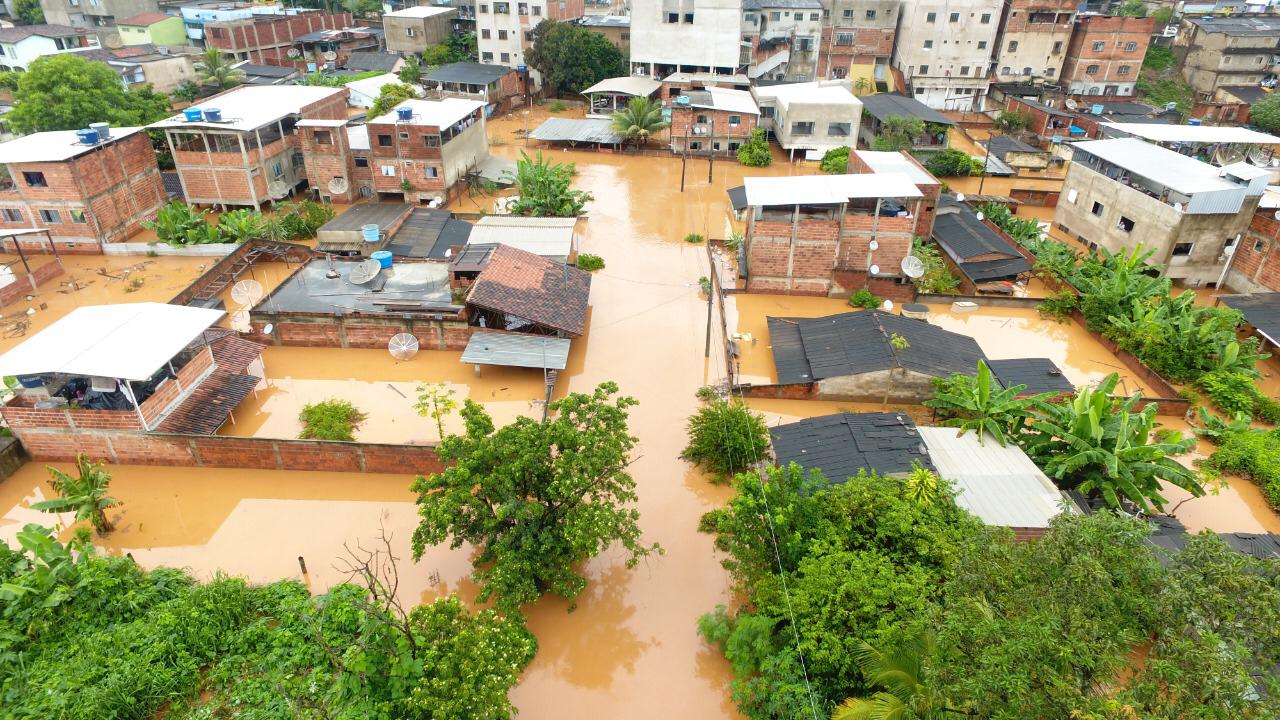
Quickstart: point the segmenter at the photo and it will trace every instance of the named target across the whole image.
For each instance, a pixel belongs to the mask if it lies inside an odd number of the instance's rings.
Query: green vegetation
[[[847,147],[837,147],[826,151],[821,161],[820,168],[822,172],[830,174],[843,174],[849,172],[848,166],[851,148]]]
[[[769,434],[763,418],[741,402],[715,399],[688,419],[688,444],[681,454],[681,458],[700,466],[722,478],[728,478],[765,458],[769,440]]]
[[[87,455],[79,453],[76,460],[76,472],[74,476],[53,467],[46,468],[50,475],[49,486],[57,496],[53,499],[31,503],[31,508],[42,512],[53,513],[74,513],[76,522],[89,520],[98,534],[103,535],[113,530],[114,526],[106,514],[107,509],[119,504],[118,500],[107,495],[112,476],[103,467],[103,463],[93,463]]]
[[[683,240],[687,243],[692,244],[698,244],[704,242],[705,239],[703,235],[696,233],[689,233],[684,236]]]
[[[1145,70],[1158,71],[1163,71],[1172,67],[1175,62],[1175,58],[1171,49],[1163,46],[1152,44],[1148,48],[1144,56],[1142,67]]]
[[[365,414],[349,401],[338,399],[330,399],[319,402],[306,404],[299,414],[299,420],[303,425],[298,437],[302,439],[333,441],[355,441],[354,432],[366,418]]]
[[[662,105],[645,97],[638,97],[632,99],[625,107],[615,112],[611,117],[611,126],[613,130],[624,137],[627,142],[639,145],[646,145],[652,135],[667,127],[668,123],[663,120],[663,110]]]
[[[408,99],[413,99],[417,97],[415,89],[409,85],[398,83],[390,83],[382,87],[379,94],[366,113],[366,117],[370,119],[376,118],[391,112],[396,106]]]
[[[1050,318],[1060,323],[1069,321],[1079,306],[1079,298],[1071,289],[1065,289],[1044,298],[1037,307],[1039,314],[1043,317]]]
[[[982,175],[985,169],[984,162],[973,158],[963,151],[952,149],[946,149],[938,152],[930,153],[924,163],[926,169],[936,177],[978,176]]]
[[[724,241],[725,248],[736,254],[742,245],[745,239],[744,234],[740,231],[735,230],[730,232]]]
[[[959,281],[950,271],[942,257],[937,245],[921,237],[913,237],[911,255],[920,259],[924,263],[925,271],[922,276],[913,280],[918,292],[944,294],[954,291],[959,286]]]
[[[772,161],[772,153],[763,129],[758,127],[753,129],[749,140],[738,147],[737,158],[740,164],[751,167],[764,167],[770,165]]]
[[[442,439],[446,436],[443,425],[444,418],[454,412],[458,407],[457,403],[453,398],[455,391],[443,383],[418,385],[417,390],[419,394],[415,406],[419,416],[431,418],[437,424],[438,437]]]
[[[15,18],[20,24],[27,25],[43,24],[46,22],[43,10],[38,0],[14,0],[13,7]]]
[[[873,144],[873,150],[902,151],[911,149],[926,130],[925,124],[922,120],[909,116],[889,116],[884,119],[880,126],[880,131]]]
[[[10,84],[15,83],[13,110],[4,116],[6,124],[16,133],[23,134],[45,131],[81,129],[94,122],[108,122],[114,127],[146,125],[168,117],[170,110],[168,97],[153,91],[149,84],[137,89],[124,90],[116,71],[104,63],[87,59],[76,53],[56,53],[37,58],[26,72],[10,75]]]
[[[1173,7],[1163,6],[1157,8],[1151,13],[1151,17],[1156,20],[1156,27],[1157,31],[1170,24],[1174,14]]]
[[[1267,132],[1280,132],[1280,94],[1273,93],[1266,96],[1252,106],[1250,110],[1250,123]]]
[[[478,58],[477,38],[474,32],[463,34],[451,33],[443,43],[426,47],[422,54],[421,66],[430,69],[449,64],[461,62],[475,62]],[[402,82],[409,82],[401,75]]]
[[[220,90],[224,90],[238,85],[244,80],[245,74],[242,70],[232,67],[233,58],[229,56],[225,57],[216,47],[209,47],[199,55],[195,63],[196,76],[198,81],[206,85],[211,85]]]
[[[153,221],[144,221],[143,226],[155,232],[157,240],[174,246],[219,243],[240,243],[257,239],[288,241],[312,237],[321,226],[333,219],[336,213],[331,205],[310,201],[298,203],[282,203],[276,206],[274,214],[269,216],[251,209],[240,209],[223,213],[217,224],[209,223],[209,212],[175,200],[162,207]]]
[[[1248,417],[1240,417],[1241,422],[1227,424],[1219,421],[1213,424],[1206,423],[1210,431],[1200,433],[1217,446],[1213,453],[1205,462],[1208,467],[1221,472],[1239,475],[1248,479],[1259,485],[1268,501],[1275,509],[1280,510],[1280,429],[1263,430],[1249,427]],[[1210,417],[1202,411],[1202,418]]]
[[[1147,9],[1144,0],[1124,0],[1116,11],[1117,16],[1126,17],[1142,18],[1147,16]]]
[[[306,86],[333,87],[342,87],[347,83],[387,74],[380,70],[372,70],[349,76],[335,76],[325,75],[320,72],[312,72],[305,74],[299,84]]]
[[[547,108],[548,112],[555,114],[563,112],[568,109],[568,105],[563,100],[556,99],[547,104]]]
[[[618,386],[606,381],[591,394],[572,393],[550,404],[548,419],[539,422],[523,416],[498,429],[482,406],[466,399],[461,414],[466,432],[444,438],[437,450],[447,469],[414,481],[420,521],[412,539],[415,560],[429,547],[447,541],[454,549],[467,542],[473,549],[473,578],[481,586],[478,601],[494,600],[501,611],[512,613],[549,592],[568,599],[576,598],[588,584],[581,565],[611,546],[626,553],[629,568],[661,548],[641,543],[638,511],[629,506],[636,501],[635,483],[627,470],[636,441],[627,428],[628,409],[638,402],[626,396],[615,398]]]
[[[532,158],[522,149],[515,173],[506,172],[506,180],[515,185],[519,193],[518,200],[511,205],[511,212],[518,215],[573,217],[582,214],[584,206],[594,198],[590,192],[570,189],[571,180],[577,170],[572,163],[559,163],[544,158],[540,149]]]
[[[540,73],[549,92],[578,94],[601,80],[629,74],[627,57],[603,35],[575,23],[543,20],[532,29],[533,40],[532,47],[524,54],[528,65]]]
[[[979,359],[976,376],[955,373],[947,378],[934,378],[935,396],[923,404],[944,420],[941,425],[958,428],[960,434],[970,431],[976,432],[980,445],[989,434],[1002,446],[1022,432],[1033,407],[1040,405],[1050,397],[1048,393],[1025,398],[1017,397],[1026,389],[1026,385],[1018,385],[1002,388],[985,361]]]
[[[396,74],[401,83],[408,84],[417,84],[421,82],[422,70],[421,63],[417,55],[411,54],[405,57],[404,62],[401,68]]]
[[[855,307],[867,309],[875,309],[881,307],[882,299],[866,288],[861,288],[849,296],[848,303],[851,307]]]
[[[1031,126],[1033,118],[1029,113],[1017,110],[1003,110],[997,116],[993,124],[995,128],[1006,134],[1015,135],[1029,130]]]
[[[1043,239],[1039,224],[1035,219],[1027,218],[1019,218],[1013,215],[1007,206],[996,203],[984,203],[978,209],[985,217],[1011,237],[1014,241],[1028,249],[1034,254]]]
[[[585,253],[579,253],[576,260],[576,264],[579,269],[589,272],[593,272],[604,269],[605,265],[603,258],[597,255]]]
[[[201,90],[201,86],[193,81],[187,80],[178,85],[171,95],[173,99],[189,103],[193,102],[200,96]]]

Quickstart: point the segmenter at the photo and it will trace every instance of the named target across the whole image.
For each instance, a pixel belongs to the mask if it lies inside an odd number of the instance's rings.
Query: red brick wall
[[[333,201],[354,202],[358,199],[361,185],[372,187],[367,183],[357,182],[354,164],[345,127],[327,128],[304,127],[297,130],[309,186],[317,189],[326,197]],[[328,187],[334,177],[345,177],[348,181],[348,190],[343,193],[332,193]],[[329,144],[316,144],[316,133],[329,134]]]
[[[758,117],[754,115],[674,105],[669,132],[673,149],[683,149],[685,141],[699,141],[703,150],[710,150],[712,141],[721,141],[721,150],[728,152],[728,142],[741,142],[750,137],[752,131],[757,125]],[[740,122],[735,126],[730,126],[729,115],[736,115]],[[706,128],[705,134],[694,134],[694,129]],[[707,123],[697,123],[699,117],[705,118]]]
[[[276,313],[255,310],[249,315],[255,339],[263,337],[262,332],[267,323],[273,325],[270,343],[277,345],[311,347],[355,347],[384,349],[391,336],[400,332],[413,333],[424,349],[464,350],[474,329],[462,315],[451,319],[439,320],[349,315],[341,318],[329,315],[284,312]]]
[[[1246,235],[1238,245],[1231,263],[1232,272],[1243,275],[1255,283],[1273,291],[1280,291],[1280,222],[1276,221],[1270,211],[1258,211],[1253,217]]]
[[[376,192],[402,192],[401,183],[407,179],[411,183],[412,191],[434,192],[446,190],[443,154],[446,148],[441,146],[430,147],[425,144],[424,136],[440,134],[441,128],[421,124],[384,122],[368,124],[368,131],[371,147],[369,164],[373,187]],[[396,176],[383,176],[378,166],[386,164],[395,165]],[[392,146],[379,146],[379,135],[389,135],[392,140]],[[436,168],[436,177],[427,177],[426,170],[429,166]],[[463,132],[479,132],[484,129],[473,126]],[[479,118],[482,111],[476,110],[474,116]],[[406,133],[408,138],[400,138],[401,133]]]
[[[820,57],[824,59],[820,69],[821,76],[827,78],[834,77],[833,71],[839,68],[844,70],[844,76],[848,76],[848,68],[854,64],[873,64],[876,58],[889,58],[892,54],[894,45],[895,31],[891,28],[837,28],[823,28],[820,39]],[[851,32],[854,36],[852,45],[835,45],[835,33]]]
[[[12,403],[0,409],[0,413],[16,435],[19,429],[42,428],[104,428],[141,430],[140,421],[134,411],[75,410],[67,409],[37,409]]]
[[[1077,19],[1076,28],[1069,43],[1061,77],[1062,83],[1081,82],[1102,85],[1108,83],[1132,83],[1136,80],[1155,25],[1154,18],[1109,17],[1101,16],[1082,16]],[[1091,65],[1099,65],[1099,71],[1089,75],[1085,70]],[[1120,66],[1129,66],[1128,75],[1118,74]],[[1136,43],[1136,50],[1126,51],[1125,46],[1130,42]],[[1093,50],[1094,42],[1103,42],[1102,50]]]
[[[0,290],[0,307],[16,301],[29,293],[34,289],[20,261],[10,266],[16,278],[14,282]],[[32,272],[37,287],[64,273],[64,269],[59,261],[51,260],[35,267]]]
[[[259,15],[251,19],[212,22],[205,24],[205,35],[206,45],[235,55],[238,60],[242,53],[248,53],[248,59],[256,63],[267,64],[292,65],[292,60],[287,55],[287,50],[293,46],[296,37],[312,32],[325,29],[339,29],[354,25],[351,13],[335,13],[306,12],[291,16]]]

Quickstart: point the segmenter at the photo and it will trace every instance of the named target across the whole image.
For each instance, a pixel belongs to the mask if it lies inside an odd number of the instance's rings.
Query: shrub
[[[763,129],[758,127],[752,130],[750,139],[739,147],[737,157],[740,164],[752,167],[764,167],[770,165],[772,161],[772,154]]]
[[[199,210],[179,200],[175,200],[162,207],[158,212],[154,221],[146,221],[142,223],[144,227],[155,232],[158,240],[173,245],[203,244],[219,242],[220,238],[217,228],[207,221],[208,211]]]
[[[729,234],[724,241],[725,248],[735,253],[736,253],[741,246],[745,238],[742,232],[734,230]]]
[[[592,272],[605,268],[605,262],[600,256],[592,254],[580,253],[577,257],[577,267],[582,270]]]
[[[920,237],[914,237],[912,243],[911,254],[920,259],[925,264],[925,271],[922,276],[913,280],[918,291],[927,293],[944,294],[954,291],[959,286],[959,280],[952,275],[941,255],[936,245]]]
[[[705,385],[698,388],[694,395],[701,401],[706,402],[713,402],[719,400],[720,396],[718,389],[716,387],[709,385]]]
[[[338,441],[354,441],[354,432],[366,418],[365,414],[347,400],[331,399],[306,405],[299,414],[299,419],[303,426],[298,438],[307,439]]]
[[[832,174],[842,174],[848,172],[848,164],[851,148],[847,147],[838,147],[827,151],[822,158],[820,168],[822,172]]]
[[[685,242],[692,244],[702,243],[704,241],[704,237],[700,234],[694,233],[690,233],[683,237]]]
[[[1230,415],[1242,413],[1250,414],[1270,424],[1280,423],[1280,402],[1266,396],[1257,387],[1253,378],[1243,373],[1224,370],[1217,370],[1203,374],[1195,383],[1210,399],[1216,407]]]
[[[567,104],[560,100],[555,100],[548,104],[548,111],[552,113],[558,113],[563,112],[568,109]]]
[[[1059,292],[1044,298],[1037,308],[1042,317],[1051,318],[1059,322],[1064,322],[1070,319],[1072,315],[1079,307],[1079,298],[1074,292],[1065,289]]]
[[[932,174],[938,177],[949,177],[979,175],[983,172],[983,163],[979,161],[976,165],[974,159],[962,151],[954,149],[947,149],[930,155],[924,163],[927,170]]]
[[[1183,434],[1178,430],[1171,428],[1162,428],[1155,431],[1154,436],[1156,443],[1169,444],[1176,444],[1181,443],[1184,438]]]
[[[866,288],[861,288],[851,295],[848,302],[851,307],[861,307],[867,309],[875,309],[881,306],[882,300]]]
[[[1265,431],[1253,429],[1226,432],[1219,440],[1219,446],[1206,462],[1209,467],[1224,472],[1240,475],[1258,484],[1273,507],[1280,509],[1280,430]]]
[[[689,442],[680,457],[704,468],[723,478],[743,470],[763,458],[768,445],[768,433],[763,417],[753,412],[742,402],[715,399],[689,418],[687,423]]]

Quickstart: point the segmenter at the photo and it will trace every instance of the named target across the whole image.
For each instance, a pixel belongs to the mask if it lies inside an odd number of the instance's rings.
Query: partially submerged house
[[[928,237],[932,231],[936,209],[941,193],[942,183],[909,153],[897,151],[879,151],[855,149],[850,152],[849,172],[864,173],[898,173],[906,175],[922,194],[918,209],[914,214],[916,220],[914,234],[921,237]]]
[[[364,128],[368,136],[374,193],[376,197],[423,203],[445,201],[454,185],[489,156],[484,114],[485,102],[447,97],[441,100],[406,100],[397,105],[391,112],[370,120]]]
[[[669,129],[670,147],[673,152],[687,151],[700,154],[717,153],[736,154],[740,146],[749,139],[759,121],[759,110],[750,92],[726,88],[713,87],[702,91],[692,91],[676,98],[671,108],[671,123]]]
[[[859,138],[869,146],[873,145],[876,138],[881,135],[884,123],[891,117],[906,117],[918,119],[924,123],[925,131],[915,140],[914,149],[943,149],[949,146],[949,130],[955,123],[938,111],[911,97],[892,93],[879,93],[860,98],[868,118],[862,125]]]
[[[582,119],[553,117],[546,120],[527,135],[529,139],[554,145],[563,143],[569,147],[588,146],[602,147],[607,146],[616,147],[625,143],[625,138],[613,130],[609,119],[597,118],[586,118]]]
[[[1252,294],[1219,296],[1219,303],[1242,313],[1248,326],[1263,340],[1263,346],[1273,353],[1280,348],[1280,292],[1261,292]]]
[[[1017,138],[1006,135],[1001,135],[990,138],[982,143],[993,156],[1017,171],[1023,170],[1036,171],[1048,169],[1051,160],[1050,153]]]
[[[931,235],[932,240],[938,245],[949,268],[959,276],[960,281],[959,294],[994,293],[1007,294],[1012,292],[1013,284],[1028,277],[1032,269],[1032,262],[993,225],[981,218],[965,204],[945,196],[939,207]]]
[[[471,325],[483,328],[561,337],[578,337],[585,332],[591,277],[588,272],[506,245],[498,245],[491,253],[467,295],[466,304]]]
[[[429,97],[436,98],[459,98],[484,102],[486,118],[497,112],[507,112],[521,104],[526,93],[524,78],[513,68],[500,65],[466,62],[444,64],[423,74],[422,83]]]
[[[809,418],[792,423],[772,427],[769,431],[774,455],[778,465],[784,468],[793,462],[806,470],[820,472],[829,483],[841,484],[863,471],[889,476],[901,476],[911,472],[915,464],[931,470],[933,465],[917,428],[910,417],[901,413],[870,412],[866,413],[843,413]]]
[[[654,99],[661,87],[661,83],[648,77],[632,75],[601,80],[582,92],[588,102],[587,117],[607,117],[616,111],[625,107],[637,98]]]
[[[850,82],[846,79],[754,86],[751,91],[760,109],[761,127],[772,133],[782,148],[794,156],[796,151],[811,153],[819,157],[828,150],[840,147],[852,147],[859,136],[864,104],[852,91]]]

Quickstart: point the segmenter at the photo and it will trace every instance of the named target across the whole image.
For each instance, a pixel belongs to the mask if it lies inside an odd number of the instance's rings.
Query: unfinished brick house
[[[1280,207],[1280,198],[1273,197],[1272,193],[1267,193],[1254,214],[1243,239],[1235,244],[1224,284],[1235,291],[1253,293],[1280,292],[1280,222],[1277,218],[1277,211]]]
[[[872,87],[858,87],[859,92],[889,91],[889,66],[893,53],[898,20],[898,2],[894,0],[832,0],[829,15],[824,20],[820,42],[819,77],[830,79],[851,78],[857,74],[859,66],[870,67]]]
[[[1155,24],[1154,18],[1111,17],[1091,15],[1083,15],[1076,18],[1075,30],[1071,37],[1061,75],[1061,83],[1069,95],[1080,97],[1134,96],[1136,82]]]
[[[716,153],[736,153],[740,145],[748,139],[759,122],[759,109],[749,91],[712,87],[702,91],[690,92],[677,98],[672,107],[669,135],[672,152],[688,151],[701,154]]]
[[[446,200],[450,189],[488,156],[488,142],[485,128],[484,101],[446,98],[441,100],[406,100],[384,115],[370,120],[366,126],[374,195],[381,199],[403,199],[408,202],[428,203],[434,200]]]
[[[9,233],[24,229],[45,229],[60,252],[101,253],[103,243],[122,242],[138,231],[142,220],[153,215],[167,199],[149,136],[140,128],[108,128],[104,123],[91,133],[94,138],[81,138],[77,131],[39,132],[0,144],[0,162],[6,165],[12,183],[0,190],[0,230]],[[28,239],[6,241],[6,245],[21,241],[25,250],[49,252],[48,240],[32,234]]]
[[[508,111],[521,103],[525,92],[525,80],[515,69],[499,65],[463,62],[439,66],[424,74],[422,83],[430,97],[478,100],[487,104],[486,116]]]
[[[373,196],[373,178],[370,163],[370,149],[367,128],[361,125],[352,125],[346,120],[322,119],[304,119],[297,122],[298,137],[308,184],[318,193],[321,200],[331,202],[350,203]]]
[[[920,164],[910,153],[895,151],[854,150],[850,154],[848,170],[854,173],[898,173],[905,174],[921,193],[918,211],[914,213],[916,222],[913,231],[916,236],[927,237],[932,233],[935,215],[941,193],[942,183]]]
[[[902,173],[871,173],[841,175],[745,178],[744,185],[748,224],[744,241],[747,288],[752,292],[843,297],[864,287],[882,297],[908,301],[914,294],[899,266],[909,251],[923,195],[909,177]]]
[[[208,99],[178,115],[148,126],[165,132],[187,202],[192,204],[226,206],[249,206],[260,209],[264,204],[282,199],[301,187],[308,180],[297,135],[298,121],[319,119],[342,120],[346,118],[347,89],[303,86],[245,86]]]
[[[328,13],[312,11],[302,11],[295,14],[256,14],[248,18],[208,22],[204,26],[206,47],[213,47],[238,59],[260,64],[291,66],[295,64],[290,51],[297,52],[294,41],[303,36],[320,30],[340,30],[354,25],[351,13]]]

